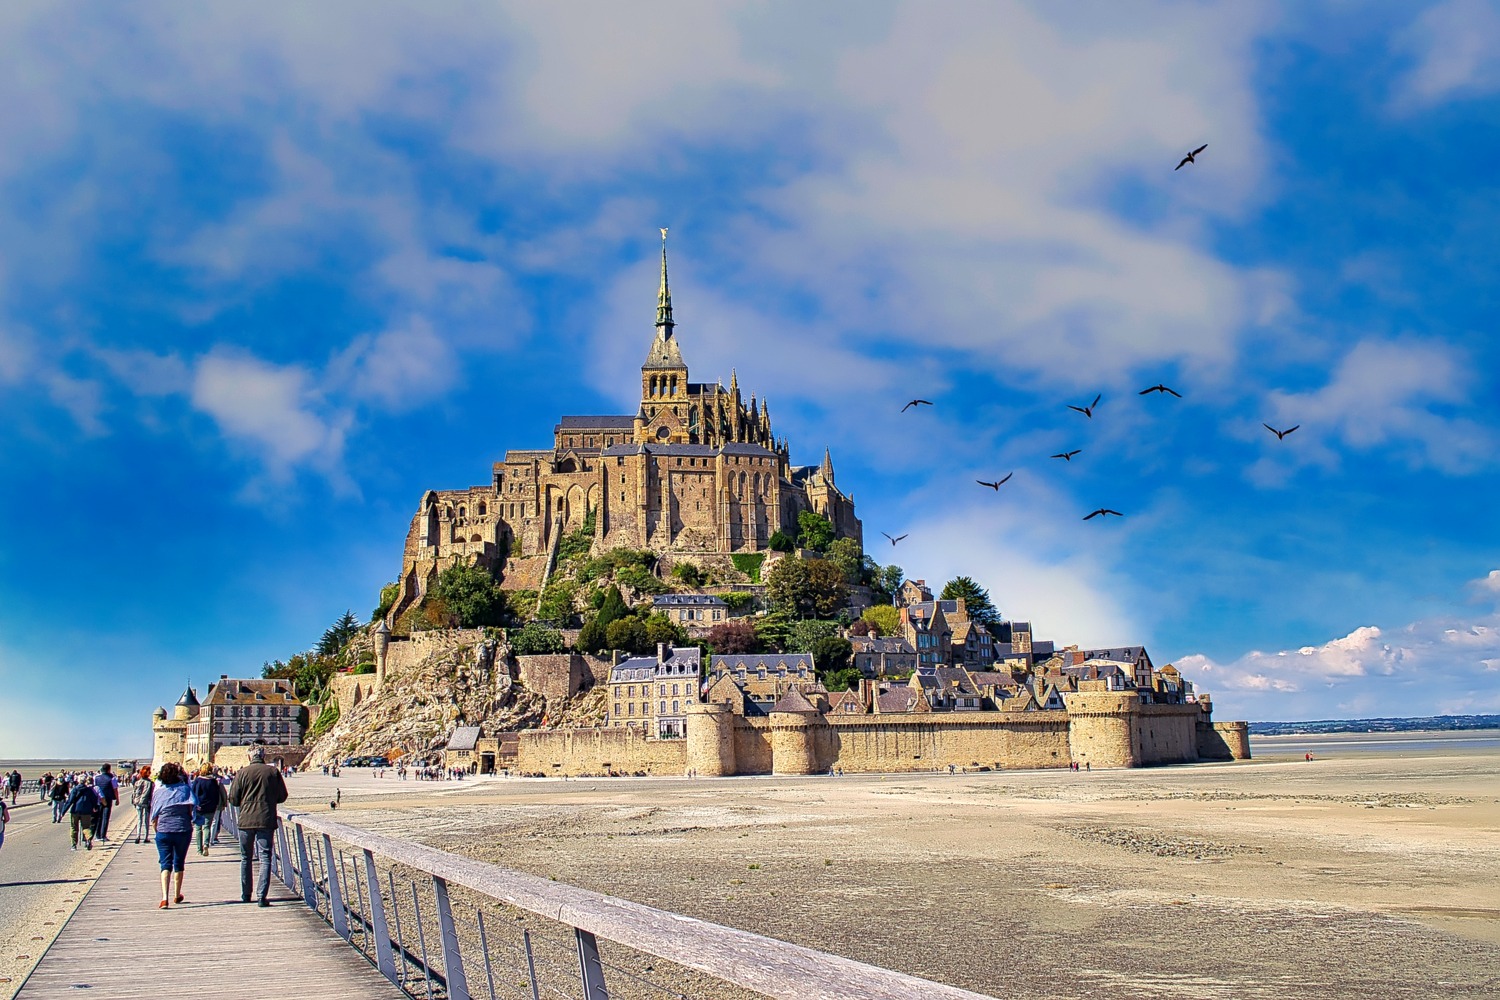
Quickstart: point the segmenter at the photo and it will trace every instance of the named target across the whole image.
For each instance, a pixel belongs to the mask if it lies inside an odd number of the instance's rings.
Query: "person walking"
[[[254,897],[260,907],[268,907],[272,837],[277,825],[277,805],[286,801],[288,794],[284,780],[276,768],[266,765],[264,748],[253,745],[249,751],[249,765],[239,770],[230,785],[228,802],[237,808],[238,839],[241,851],[241,903],[249,903],[252,898],[252,875],[254,883]],[[259,871],[253,870],[258,853],[260,864]]]
[[[137,815],[137,827],[135,841],[138,844],[146,842],[150,834],[150,814],[154,783],[151,778],[149,766],[143,766],[132,786],[131,800]]]
[[[99,773],[95,775],[93,783],[102,803],[96,828],[98,840],[109,842],[108,834],[113,805],[119,803],[118,785],[112,771],[112,765],[106,762],[102,764]]]
[[[162,899],[158,905],[161,909],[169,908],[169,899],[180,905],[184,901],[183,886],[186,859],[192,836],[194,807],[191,788],[181,767],[169,761],[161,767],[153,793],[149,815],[155,831],[161,870]],[[175,894],[171,889],[175,874]]]
[[[0,848],[3,848],[5,829],[6,825],[10,822],[10,814],[9,809],[0,797]]]
[[[220,833],[225,813],[228,807],[228,798],[227,794],[230,780],[226,774],[221,772],[215,774],[215,780],[219,787],[219,803],[218,808],[214,813],[211,827],[210,840],[215,845],[219,844]]]
[[[100,803],[98,792],[92,784],[82,781],[73,786],[63,808],[70,818],[71,850],[76,851],[81,833],[86,850],[92,850],[96,819]]]
[[[22,782],[22,776],[18,770],[13,770],[6,776],[6,789],[11,797],[11,804],[15,805]]]
[[[211,830],[215,815],[220,807],[220,787],[214,776],[211,765],[205,764],[192,781],[191,786],[195,808],[193,819],[195,830],[195,840],[198,853],[203,856],[208,856]]]
[[[52,785],[49,792],[49,796],[52,804],[53,823],[60,823],[65,813],[65,803],[72,787],[65,776],[60,776]]]

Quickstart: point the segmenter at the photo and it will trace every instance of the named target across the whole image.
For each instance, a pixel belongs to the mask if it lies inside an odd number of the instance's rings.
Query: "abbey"
[[[493,467],[491,483],[466,489],[427,491],[412,521],[405,544],[400,596],[390,614],[391,620],[420,598],[440,570],[457,562],[475,563],[500,571],[506,588],[536,587],[561,536],[592,522],[594,551],[623,547],[701,558],[764,551],[777,530],[796,536],[799,513],[810,510],[828,518],[838,535],[863,542],[852,499],[837,488],[831,456],[826,450],[820,466],[792,466],[787,442],[774,436],[767,401],[743,398],[734,373],[727,389],[719,382],[692,382],[675,332],[663,230],[661,273],[654,335],[640,373],[640,405],[633,415],[565,416],[557,423],[551,449],[509,451]]]

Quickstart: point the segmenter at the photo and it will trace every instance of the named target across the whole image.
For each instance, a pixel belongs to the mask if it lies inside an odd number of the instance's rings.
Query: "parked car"
[[[369,759],[368,766],[375,768],[388,768],[390,765],[388,759],[383,756],[376,756]]]

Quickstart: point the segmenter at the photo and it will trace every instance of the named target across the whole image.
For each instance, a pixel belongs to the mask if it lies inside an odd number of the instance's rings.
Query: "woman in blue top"
[[[169,762],[161,767],[151,801],[150,816],[156,835],[161,871],[162,898],[158,908],[168,908],[170,897],[180,904],[185,900],[182,893],[185,863],[192,837],[194,805],[191,790],[183,770],[179,765]],[[176,876],[175,898],[170,891],[173,872]]]

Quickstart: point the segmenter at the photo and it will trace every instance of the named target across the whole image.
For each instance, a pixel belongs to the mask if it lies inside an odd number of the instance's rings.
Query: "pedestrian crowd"
[[[248,753],[250,763],[234,772],[205,765],[192,774],[175,762],[164,763],[154,776],[148,766],[117,776],[111,763],[104,763],[95,771],[46,772],[38,783],[40,801],[52,803],[52,823],[67,823],[72,851],[92,851],[96,841],[109,844],[113,809],[122,802],[122,786],[136,815],[135,843],[155,842],[161,871],[161,910],[183,902],[186,859],[192,849],[205,858],[219,842],[226,826],[237,841],[241,857],[241,902],[268,906],[272,836],[277,824],[277,807],[289,797],[281,769],[266,764],[264,748],[255,745]],[[11,819],[5,797],[15,804],[23,783],[19,770],[0,775],[0,847],[4,842],[4,827]]]

